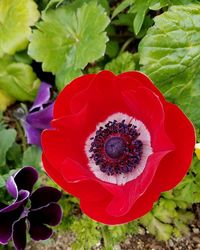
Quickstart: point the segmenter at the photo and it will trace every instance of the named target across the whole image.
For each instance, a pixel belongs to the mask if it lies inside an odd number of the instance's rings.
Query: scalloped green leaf
[[[64,68],[61,69],[56,75],[56,85],[59,91],[60,91],[75,78],[80,76],[82,75],[82,71],[79,69],[74,69],[72,68],[68,69],[64,67]]]
[[[1,0],[0,3],[0,57],[2,57],[5,53],[13,55],[17,51],[22,50],[26,48],[28,44],[28,39],[31,33],[31,28],[39,18],[39,13],[36,3],[32,0]]]
[[[92,62],[103,56],[106,48],[106,43],[108,40],[105,29],[109,23],[109,19],[104,9],[95,2],[83,3],[80,8],[80,0],[77,5],[76,3],[65,5],[55,10],[50,10],[42,14],[42,21],[38,23],[37,28],[33,33],[29,47],[28,53],[38,62],[42,62],[43,71],[49,71],[55,74],[59,72],[64,66],[69,69],[82,69],[90,62]]]
[[[174,6],[161,15],[155,18],[155,24],[148,32],[139,45],[140,60],[140,64],[143,65],[142,69],[156,84],[169,100],[174,102],[179,105],[198,127],[200,127],[200,115],[199,111],[200,105],[200,72],[200,66],[199,68],[200,60],[200,5],[193,4],[185,6]]]
[[[115,73],[115,74],[119,74],[124,72],[125,71],[131,71],[135,69],[135,64],[133,54],[128,52],[124,52],[120,54],[119,54],[117,58],[114,59],[110,62],[106,64],[105,69],[109,70]]]
[[[140,223],[141,223],[147,228],[149,232],[156,236],[157,239],[160,240],[168,240],[171,236],[173,232],[173,227],[172,225],[163,223],[154,217],[154,215],[150,212],[144,216],[143,217],[139,219]]]
[[[5,93],[13,98],[21,101],[25,101],[27,100],[31,101],[35,98],[40,82],[30,65],[18,62],[16,62],[13,58],[13,57],[6,56],[1,59],[0,70],[0,89],[4,91]]]
[[[152,213],[153,211],[154,216],[162,222],[164,223],[168,223],[169,224],[173,222],[173,219],[177,217],[176,204],[173,200],[163,199],[165,198],[160,198],[159,200],[154,207]]]

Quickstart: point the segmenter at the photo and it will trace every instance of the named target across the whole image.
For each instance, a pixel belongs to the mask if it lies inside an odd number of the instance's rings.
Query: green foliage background
[[[74,78],[83,74],[97,72],[104,69],[112,70],[116,74],[126,71],[139,70],[147,74],[162,92],[168,100],[179,105],[194,123],[199,139],[200,120],[200,1],[194,0],[89,0],[0,0],[0,108],[2,112],[0,116],[0,193],[1,201],[7,201],[5,189],[5,182],[8,176],[22,166],[31,165],[37,168],[41,176],[38,185],[47,183],[55,186],[42,170],[41,157],[41,152],[39,148],[27,145],[22,126],[15,113],[22,107],[25,111],[34,99],[41,81],[46,81],[47,71],[54,84],[53,89],[56,94]],[[90,249],[101,242],[105,249],[112,249],[117,244],[125,239],[127,235],[137,233],[139,227],[145,227],[160,240],[167,240],[172,236],[180,237],[189,232],[189,224],[194,218],[191,208],[193,204],[200,202],[200,162],[195,156],[192,165],[187,175],[181,183],[171,191],[163,193],[151,212],[138,220],[122,226],[110,227],[95,222],[78,212],[78,200],[64,193],[61,202],[64,212],[64,217],[62,223],[57,229],[58,233],[73,231],[78,239],[72,244],[72,249]]]

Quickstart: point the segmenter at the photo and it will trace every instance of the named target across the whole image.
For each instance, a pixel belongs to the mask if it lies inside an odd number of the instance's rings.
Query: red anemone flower
[[[68,85],[64,89],[56,99],[54,109],[54,118],[51,124],[52,128],[44,131],[42,135],[43,159],[44,167],[51,178],[66,191],[80,199],[80,204],[82,211],[95,220],[110,225],[125,223],[133,220],[147,213],[152,207],[154,202],[158,199],[161,192],[169,190],[179,183],[187,172],[191,162],[195,143],[195,135],[193,125],[177,106],[166,101],[162,94],[145,75],[139,72],[129,72],[116,76],[108,71],[103,71],[97,74],[84,75],[74,80]]]

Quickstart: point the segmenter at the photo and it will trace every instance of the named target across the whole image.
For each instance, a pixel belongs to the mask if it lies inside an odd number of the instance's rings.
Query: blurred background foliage
[[[5,182],[8,176],[21,167],[27,165],[34,166],[40,173],[39,184],[56,186],[46,175],[42,168],[41,157],[41,149],[35,146],[28,146],[19,114],[21,109],[26,113],[34,99],[41,81],[50,83],[55,95],[75,77],[88,73],[93,73],[105,69],[111,70],[117,74],[132,70],[140,70],[149,76],[170,102],[178,104],[194,123],[197,133],[197,139],[199,143],[200,114],[200,1],[194,0],[89,0],[0,0],[0,148],[0,199],[4,202],[8,201],[5,190]],[[192,165],[187,175],[181,183],[172,190],[162,194],[159,200],[148,214],[141,218],[128,224],[114,227],[102,225],[91,220],[81,213],[77,199],[65,193],[61,201],[64,213],[63,221],[57,228],[57,233],[72,232],[77,239],[71,245],[72,249],[89,249],[100,244],[106,249],[112,249],[120,242],[124,241],[128,235],[134,234],[144,227],[160,240],[167,240],[173,236],[178,237],[189,232],[189,224],[194,218],[192,206],[200,201],[200,161],[194,156]]]

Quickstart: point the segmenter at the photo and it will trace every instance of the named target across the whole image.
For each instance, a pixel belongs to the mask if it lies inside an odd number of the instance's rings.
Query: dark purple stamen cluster
[[[124,119],[122,122],[118,122],[116,120],[112,121],[109,121],[104,127],[100,127],[96,132],[95,137],[90,138],[92,141],[91,146],[89,151],[92,155],[89,157],[94,160],[95,164],[99,166],[100,170],[108,175],[120,174],[125,173],[130,173],[139,163],[141,159],[143,146],[141,140],[136,139],[139,135],[136,129],[136,125],[135,127],[132,123],[126,124]]]

